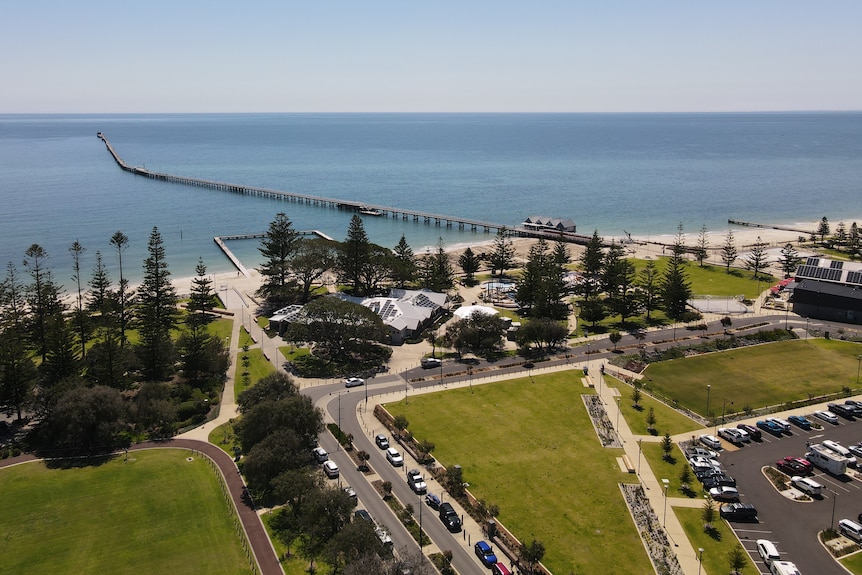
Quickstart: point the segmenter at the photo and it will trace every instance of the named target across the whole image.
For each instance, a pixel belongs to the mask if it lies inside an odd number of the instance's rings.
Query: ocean
[[[619,237],[626,233],[645,236],[674,235],[679,224],[694,238],[704,225],[713,232],[728,229],[727,218],[776,224],[862,216],[862,113],[798,113],[624,114],[331,114],[127,115],[0,115],[0,263],[12,262],[23,275],[24,251],[34,242],[45,248],[56,280],[71,289],[72,262],[67,248],[77,239],[86,249],[82,275],[88,279],[98,250],[116,281],[116,253],[108,239],[119,229],[131,239],[123,258],[125,272],[133,281],[140,278],[151,228],[160,228],[173,277],[192,276],[199,257],[213,274],[234,269],[212,241],[215,235],[262,233],[278,211],[286,212],[297,230],[319,230],[336,239],[344,239],[351,212],[178,185],[137,177],[119,169],[96,134],[102,131],[127,163],[160,172],[466,217],[516,226],[531,214],[574,219],[580,233]],[[417,254],[442,241],[446,247],[493,239],[493,235],[386,218],[365,217],[365,226],[371,241],[393,248],[403,233]],[[231,247],[250,267],[258,263],[257,240],[231,242]]]

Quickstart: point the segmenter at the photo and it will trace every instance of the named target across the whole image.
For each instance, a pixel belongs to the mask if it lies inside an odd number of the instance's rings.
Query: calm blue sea
[[[0,115],[0,263],[13,262],[22,273],[23,252],[34,242],[46,248],[57,280],[71,287],[70,243],[78,239],[87,249],[84,266],[88,278],[97,250],[113,272],[117,259],[108,238],[119,229],[131,238],[123,265],[133,278],[139,277],[150,230],[159,227],[174,277],[192,276],[199,256],[213,273],[233,269],[212,241],[214,235],[262,232],[278,211],[286,212],[299,230],[316,229],[343,240],[351,213],[152,181],[122,172],[95,135],[102,130],[127,163],[156,171],[428,211],[516,225],[530,214],[573,218],[580,232],[610,236],[674,234],[679,223],[693,235],[704,225],[712,231],[726,230],[728,218],[774,223],[813,221],[825,215],[833,221],[862,214],[862,113],[732,113],[723,114],[304,114],[180,115]],[[489,236],[383,218],[364,219],[371,241],[393,247],[403,233],[417,253],[441,239],[448,246],[485,239]],[[258,260],[255,240],[232,245],[250,266]]]

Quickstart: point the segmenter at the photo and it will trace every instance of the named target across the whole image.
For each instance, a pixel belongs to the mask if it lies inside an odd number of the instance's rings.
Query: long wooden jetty
[[[817,233],[810,230],[804,230],[787,226],[775,225],[741,221],[732,219],[728,219],[729,224],[747,227],[753,227],[767,229],[771,229],[794,232],[804,234],[808,236]]]
[[[283,191],[169,174],[150,171],[144,168],[126,164],[101,131],[96,135],[105,143],[106,147],[120,168],[133,174],[151,179],[236,193],[295,202],[358,212],[372,213],[376,216],[390,217],[433,225],[451,227],[457,225],[459,229],[469,229],[475,232],[482,231],[486,233],[512,228],[503,224],[429,212],[404,209],[300,193]]]
[[[213,240],[243,276],[250,277],[249,271],[227,246],[225,241],[234,240],[260,239],[267,236],[263,233],[256,233],[252,234],[239,234],[219,236],[215,236]],[[329,241],[335,241],[334,239],[318,230],[311,230],[307,231],[299,231],[299,235],[313,235]]]

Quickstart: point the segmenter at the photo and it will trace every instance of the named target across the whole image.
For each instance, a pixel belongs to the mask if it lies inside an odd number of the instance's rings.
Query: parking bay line
[[[764,530],[744,529],[733,529],[737,532],[752,533],[764,533],[768,534],[773,532],[770,530]]]

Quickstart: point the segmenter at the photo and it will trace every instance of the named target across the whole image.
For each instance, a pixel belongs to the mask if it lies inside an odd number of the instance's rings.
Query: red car
[[[810,473],[812,466],[810,462],[802,458],[788,456],[775,463],[776,468],[787,474],[792,476],[797,475],[806,475]]]
[[[745,431],[749,434],[750,438],[757,441],[761,440],[762,434],[760,430],[756,427],[751,425],[745,424],[740,424],[736,427]]]

